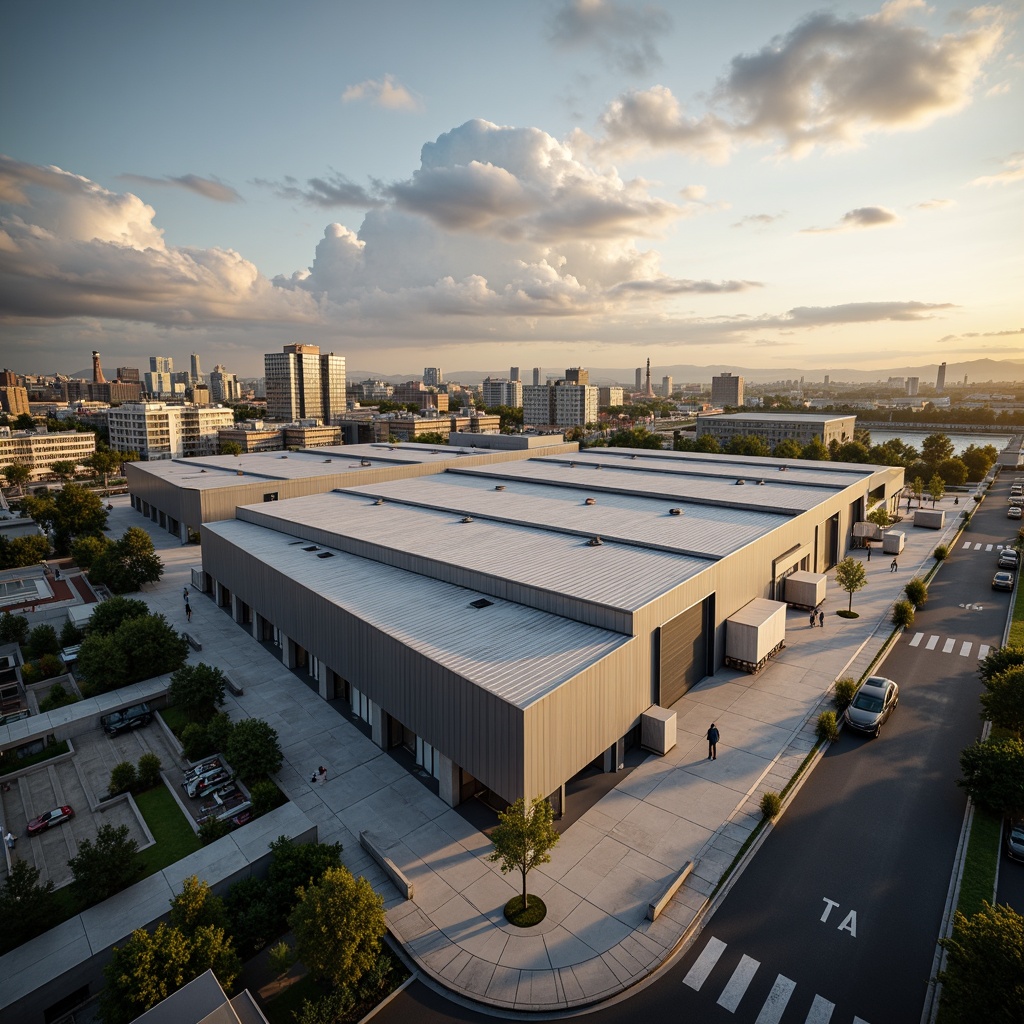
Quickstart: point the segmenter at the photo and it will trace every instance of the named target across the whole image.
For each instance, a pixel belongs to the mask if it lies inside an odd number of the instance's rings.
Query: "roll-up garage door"
[[[694,606],[672,619],[659,629],[659,706],[669,707],[707,674],[707,648],[704,603]]]

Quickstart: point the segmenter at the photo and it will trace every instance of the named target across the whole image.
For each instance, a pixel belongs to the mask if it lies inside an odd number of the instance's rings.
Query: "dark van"
[[[141,703],[101,717],[101,726],[107,734],[113,736],[125,731],[147,725],[153,721],[153,715],[147,703]]]

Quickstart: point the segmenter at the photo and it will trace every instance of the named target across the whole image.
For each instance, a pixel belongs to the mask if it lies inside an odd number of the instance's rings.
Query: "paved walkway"
[[[830,576],[824,628],[809,626],[806,612],[789,613],[786,649],[755,677],[727,669],[700,683],[677,703],[677,746],[664,757],[651,756],[566,830],[547,864],[529,874],[529,892],[542,896],[549,910],[543,923],[524,932],[504,921],[502,906],[519,891],[519,876],[505,876],[486,859],[491,842],[366,737],[356,725],[334,711],[211,601],[193,592],[190,631],[204,646],[192,659],[218,665],[246,689],[243,697],[227,699],[231,717],[260,716],[277,730],[286,759],[278,782],[316,824],[322,841],[341,841],[346,866],[369,879],[385,897],[389,928],[424,974],[462,996],[506,1009],[552,1011],[595,1002],[626,989],[658,968],[679,944],[707,904],[708,897],[759,820],[758,801],[765,790],[781,791],[813,746],[817,712],[830,706],[825,693],[837,677],[861,674],[888,638],[890,606],[913,575],[931,568],[933,548],[953,535],[956,512],[949,497],[944,502],[951,523],[945,534],[905,525],[907,544],[897,574],[889,571],[890,558],[878,551],[866,562],[869,585],[852,599],[857,620],[835,616],[850,600]],[[164,579],[142,596],[181,630],[186,628],[182,590],[201,553],[154,529],[152,535],[167,568]],[[404,901],[359,845],[357,836],[367,829],[414,885],[414,899]],[[648,904],[658,900],[689,859],[696,863],[692,874],[655,923],[646,919]],[[110,533],[147,523],[120,498],[114,498]],[[722,732],[716,761],[708,761],[705,733],[713,720]],[[310,785],[310,773],[321,763],[330,768],[326,785]]]

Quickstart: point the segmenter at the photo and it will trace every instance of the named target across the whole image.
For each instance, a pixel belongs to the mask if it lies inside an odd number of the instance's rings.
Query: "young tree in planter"
[[[959,759],[963,778],[957,780],[957,785],[961,786],[975,802],[996,815],[1017,816],[1024,812],[1024,742],[1014,737],[999,741],[977,742],[962,751]]]
[[[911,490],[918,503],[918,507],[920,507],[924,491],[924,480],[919,476],[915,476],[911,483]]]
[[[981,694],[980,699],[984,717],[988,718],[995,726],[1003,728],[1020,738],[1024,730],[1024,665],[1004,670],[1003,672],[984,681],[986,692]]]
[[[892,517],[886,506],[883,504],[875,507],[867,516],[867,520],[876,525],[881,529],[886,530],[892,523]]]
[[[852,597],[854,593],[864,588],[867,583],[866,569],[861,561],[848,555],[836,565],[836,578],[840,588],[849,594],[848,615],[852,615]]]
[[[894,626],[903,629],[909,628],[913,623],[915,615],[915,609],[913,604],[909,600],[902,599],[895,602],[893,608],[891,620]]]
[[[156,554],[152,539],[146,531],[138,527],[130,527],[120,540],[108,545],[94,562],[89,574],[91,582],[106,584],[114,593],[121,594],[139,591],[143,584],[156,582],[162,577],[164,565]]]
[[[916,610],[923,607],[927,601],[928,591],[927,585],[919,578],[915,577],[908,582],[904,588],[904,592],[907,598]]]
[[[550,851],[556,844],[560,837],[553,825],[553,808],[545,797],[535,797],[528,808],[522,797],[498,815],[499,823],[492,833],[493,850],[487,859],[493,862],[501,861],[500,867],[503,874],[519,870],[522,880],[522,906],[525,911],[528,904],[527,877],[530,871],[541,864],[550,862]]]
[[[68,862],[74,876],[73,887],[83,905],[89,906],[99,902],[120,891],[137,880],[141,867],[137,854],[139,844],[129,836],[128,826],[103,825],[98,830],[95,841],[84,839],[79,842],[77,855]]]
[[[205,722],[214,714],[218,706],[224,703],[225,686],[226,682],[222,669],[201,663],[197,665],[185,665],[172,675],[168,692],[172,704],[180,708],[190,722]]]
[[[283,759],[276,731],[266,722],[260,719],[248,718],[235,723],[227,742],[225,754],[230,765],[245,782],[252,782],[280,771]]]
[[[938,500],[941,500],[945,493],[945,480],[936,472],[931,478],[928,485],[928,492],[934,507]]]

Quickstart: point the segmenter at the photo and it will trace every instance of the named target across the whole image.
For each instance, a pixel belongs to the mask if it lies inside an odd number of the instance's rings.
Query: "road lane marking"
[[[857,1016],[855,1016],[853,1020],[853,1024],[869,1024],[867,1022]]]
[[[699,992],[701,987],[727,947],[727,944],[712,936],[706,946],[683,980],[684,984]]]
[[[779,974],[754,1024],[779,1024],[779,1023],[797,983]]]
[[[939,637],[938,635],[932,635],[929,639],[926,645],[925,649],[930,651],[934,649],[938,643]]]
[[[988,544],[985,549],[987,553],[992,551],[994,546],[992,544]]]
[[[977,551],[981,550],[982,545],[981,543],[976,543],[974,546],[974,550]]]
[[[744,954],[717,1001],[722,1006],[730,1012],[735,1012],[753,977],[760,965],[759,961],[755,960]]]
[[[809,1012],[805,1020],[805,1024],[828,1024],[833,1012],[835,1005],[819,995],[815,995],[815,997]]]
[[[963,546],[963,550],[970,550],[971,546],[971,544],[968,540],[967,542],[965,542]]]
[[[970,653],[973,646],[973,643],[969,641],[964,641],[961,647],[960,654],[961,657],[967,657]]]
[[[990,645],[982,644],[979,646],[978,657],[979,660],[984,659],[988,654],[990,650]]]
[[[952,651],[955,646],[956,642],[955,638],[948,638],[943,646],[942,653],[948,654]]]
[[[917,632],[908,645],[912,647],[917,647],[920,643],[924,635],[923,633]]]

